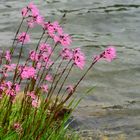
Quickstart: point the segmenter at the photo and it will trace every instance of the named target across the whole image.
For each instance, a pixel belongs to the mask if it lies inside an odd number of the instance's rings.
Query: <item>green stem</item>
[[[53,93],[55,90],[58,84],[66,70],[71,61],[70,59],[66,66],[61,73],[61,74],[55,84],[54,88],[48,92],[48,96],[46,97],[50,99],[52,97]],[[49,98],[49,96],[50,96],[50,97]]]
[[[57,69],[53,78],[53,80],[51,84],[50,90],[49,90],[48,95],[49,97],[49,93],[50,93],[52,89],[56,78],[58,74],[59,68],[61,67],[63,60],[64,59],[62,59],[58,67],[57,68]]]
[[[29,25],[26,30],[26,33],[22,43],[21,48],[19,54],[18,61],[16,66],[15,73],[13,79],[13,83],[15,83],[15,80],[18,75],[17,74],[19,64],[21,57],[22,54],[24,41],[26,37],[26,35],[29,29]]]
[[[41,75],[39,79],[39,81],[37,85],[41,84],[41,80],[44,81],[45,77],[44,78],[42,78],[44,74],[44,72],[48,63],[48,61],[46,63],[44,67],[42,74],[40,74]],[[54,45],[52,52],[49,54],[49,56],[48,56],[48,60],[50,59],[50,58],[53,53],[57,45],[57,43]],[[38,88],[38,86],[35,87]],[[48,72],[48,70],[47,71]],[[39,75],[39,74],[38,75]]]
[[[70,93],[69,94],[65,99],[64,101],[60,103],[60,106],[64,104],[73,94],[76,90],[76,89],[80,83],[84,78],[92,67],[95,65],[98,60],[94,60],[96,61],[93,61],[91,65],[89,67],[84,74],[79,80],[74,87],[73,91]]]
[[[11,56],[13,54],[14,50],[16,47],[17,46],[14,47],[15,42],[18,34],[22,25],[25,18],[22,18],[21,22],[18,28],[14,37],[14,39],[10,50]]]
[[[72,64],[66,76],[65,77],[65,78],[62,84],[61,85],[56,97],[56,99],[57,99],[65,83],[72,69],[74,65],[75,64]]]

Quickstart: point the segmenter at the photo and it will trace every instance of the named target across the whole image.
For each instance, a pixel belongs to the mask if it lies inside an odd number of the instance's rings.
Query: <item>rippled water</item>
[[[72,35],[74,42],[72,47],[80,46],[82,50],[86,52],[88,64],[89,63],[92,55],[101,52],[109,44],[115,45],[118,53],[118,58],[110,64],[103,61],[96,65],[94,69],[90,72],[85,80],[81,84],[77,92],[79,96],[85,92],[85,89],[96,86],[93,92],[82,101],[74,114],[76,120],[73,124],[76,129],[90,130],[96,133],[101,133],[105,135],[108,135],[112,138],[117,135],[123,135],[129,140],[138,140],[140,136],[140,1],[138,0],[67,0],[47,0],[47,4],[44,0],[36,1],[35,2],[41,10],[42,14],[45,15],[48,20],[56,20],[60,18],[66,10],[67,14],[66,19],[63,25],[66,31]],[[7,48],[11,42],[12,38],[20,19],[20,9],[25,6],[28,2],[24,0],[23,1],[13,0],[0,0],[0,48]],[[34,31],[35,40],[37,41],[40,34],[39,29]],[[75,71],[74,74],[78,75],[79,71]],[[78,76],[74,76],[74,82],[78,77]]]

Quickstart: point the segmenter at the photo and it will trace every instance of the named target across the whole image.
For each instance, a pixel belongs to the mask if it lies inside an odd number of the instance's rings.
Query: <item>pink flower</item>
[[[74,87],[72,85],[68,85],[70,86],[67,86],[66,90],[70,93],[72,93],[74,91]]]
[[[45,80],[50,81],[48,82],[52,82],[53,78],[52,75],[48,74],[47,74],[45,78]]]
[[[44,62],[48,62],[49,60],[48,54],[44,53],[41,55],[41,57]]]
[[[38,15],[35,20],[38,25],[43,25],[44,21],[44,17],[40,15]]]
[[[42,87],[41,87],[44,92],[48,92],[48,85],[42,85]]]
[[[16,129],[20,127],[20,124],[18,123],[14,123],[14,128]]]
[[[17,132],[22,131],[22,127],[20,123],[16,122],[17,123],[14,123],[13,127]]]
[[[34,67],[27,67],[23,68],[23,70],[21,74],[21,78],[23,79],[34,78],[35,76],[36,71]]]
[[[42,63],[38,62],[37,64],[37,68],[40,69],[41,69],[42,65]]]
[[[52,23],[48,22],[44,23],[43,27],[45,31],[46,30],[47,30],[49,35],[52,37],[56,36],[54,35],[59,35],[63,33],[63,29],[62,28],[59,24],[58,21],[56,21]]]
[[[32,28],[36,25],[42,25],[44,22],[44,18],[40,15],[32,15],[28,21],[27,20],[28,23],[28,25],[31,29]]]
[[[103,52],[99,55],[94,56],[93,58],[93,62],[96,62],[103,58],[107,61],[110,62],[116,58],[116,51],[114,47],[111,46],[109,47]]]
[[[15,92],[19,92],[20,90],[20,85],[19,84],[15,84],[13,87],[15,91]]]
[[[38,62],[39,58],[39,54],[38,54],[33,50],[31,50],[29,54],[29,58],[33,61]]]
[[[31,11],[30,12],[29,16],[28,14],[28,18],[27,22],[29,27],[32,28],[37,24],[39,25],[43,25],[44,21],[44,18],[40,15],[39,10],[36,6],[37,5],[32,4],[34,3],[32,2],[27,6],[27,10]]]
[[[19,34],[19,35],[17,39],[19,43],[20,42],[23,44],[28,43],[30,41],[30,37],[27,33],[23,32]]]
[[[27,21],[29,27],[32,28],[36,25],[35,24],[34,21],[30,20]]]
[[[58,34],[63,34],[63,30],[61,26],[59,25],[58,21],[54,21],[53,24],[53,25],[55,29],[56,31],[57,29]]]
[[[35,6],[33,2],[30,2],[28,6],[27,7],[33,14],[37,14],[38,15],[39,14],[39,10],[36,5]]]
[[[23,17],[26,18],[27,18],[27,22],[29,27],[32,28],[37,24],[42,26],[44,23],[44,18],[40,15],[39,10],[36,5],[33,4],[33,2],[30,2],[28,6],[22,9],[22,13],[21,11]]]
[[[11,81],[7,81],[4,86],[5,88],[5,92],[7,95],[15,97],[16,93],[20,91],[20,85],[16,83],[14,85]]]
[[[23,17],[28,17],[29,16],[29,12],[31,12],[31,14],[39,14],[39,10],[36,5],[35,6],[33,2],[30,2],[28,6],[24,8],[23,8],[21,12]],[[28,14],[27,15],[27,13],[28,13]]]
[[[52,24],[50,23],[52,22],[45,22],[43,25],[43,29],[48,31],[48,35],[50,30],[51,33],[52,32],[54,32],[54,29]]]
[[[58,42],[60,37],[60,35],[64,34],[63,33],[63,29],[62,28],[57,21],[56,21],[52,23],[48,22],[44,23],[43,27],[45,31],[46,29],[47,31],[47,32],[51,38],[53,38],[55,42]]]
[[[104,58],[109,62],[110,62],[114,59],[116,58],[116,51],[114,47],[111,46],[107,48],[101,55],[102,58]]]
[[[6,86],[5,82],[4,84],[3,82],[0,86],[0,93],[2,90],[3,92]]]
[[[24,66],[19,64],[18,69],[18,73],[21,73],[24,67]]]
[[[4,65],[4,67],[8,72],[12,71],[16,68],[16,64],[10,64],[8,65]]]
[[[53,38],[55,43],[60,43],[60,37],[58,36],[54,36]]]
[[[68,34],[64,34],[60,36],[60,42],[62,46],[66,47],[70,46],[72,42],[71,38]]]
[[[7,50],[5,54],[5,57],[8,62],[12,61],[11,60],[11,56],[10,51]]]
[[[21,12],[23,17],[27,17],[26,16],[28,12],[28,10],[26,6],[25,8],[23,8]]]
[[[27,96],[31,97],[32,100],[38,99],[37,98],[34,91],[31,92],[27,92]]]
[[[11,81],[7,81],[5,84],[7,87],[7,89],[11,89],[12,85],[12,82]]]
[[[73,53],[71,49],[67,48],[63,48],[60,54],[61,55],[63,59],[69,60],[73,58]]]
[[[47,70],[53,63],[53,62],[50,58],[46,53],[43,53],[41,58],[43,58],[41,59],[45,62],[46,68]]]
[[[38,100],[32,100],[32,106],[35,108],[39,107],[38,106]]]
[[[83,68],[85,64],[85,56],[83,52],[81,52],[80,48],[78,48],[73,51],[74,55],[73,57],[74,63],[75,65],[81,69],[83,69]]]
[[[57,35],[53,36],[53,38],[55,42],[55,43],[59,43],[64,47],[69,47],[70,46],[72,42],[71,37],[67,34],[61,34],[59,35],[55,36]]]
[[[48,53],[46,54],[49,55],[52,53],[52,49],[50,45],[46,43],[41,43],[39,47],[39,50],[44,53]]]

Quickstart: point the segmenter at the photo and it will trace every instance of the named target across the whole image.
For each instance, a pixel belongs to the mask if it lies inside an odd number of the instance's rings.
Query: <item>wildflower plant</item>
[[[49,21],[45,21],[45,19],[40,13],[39,9],[32,2],[28,3],[30,4],[21,10],[22,19],[20,24],[15,35],[12,45],[9,50],[3,51],[0,52],[0,74],[1,76],[0,81],[0,138],[4,140],[5,139],[37,139],[35,140],[44,139],[61,139],[65,132],[65,123],[73,110],[75,106],[73,106],[74,100],[73,95],[77,88],[88,72],[88,71],[92,69],[95,64],[102,59],[104,59],[110,62],[116,57],[116,52],[114,47],[110,46],[104,51],[100,54],[92,58],[90,66],[88,68],[78,81],[74,84],[68,83],[67,85],[67,81],[70,76],[72,69],[76,66],[79,70],[83,70],[86,63],[86,59],[84,53],[80,48],[71,49],[72,38],[69,34],[65,33],[62,27],[58,21],[51,22]],[[39,39],[37,44],[32,51],[31,49],[28,54],[24,63],[21,63],[21,58],[23,53],[23,49],[32,39],[30,35],[29,30],[31,32],[33,28],[36,28],[36,26],[40,26],[42,29],[42,34]],[[13,60],[13,56],[17,47],[20,45],[20,50],[18,55],[18,59],[16,63]],[[27,27],[25,31],[21,30],[23,25]],[[9,81],[9,75],[12,75],[12,77]]]

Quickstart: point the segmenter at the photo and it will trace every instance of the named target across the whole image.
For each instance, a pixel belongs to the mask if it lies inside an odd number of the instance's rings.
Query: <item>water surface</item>
[[[74,114],[76,120],[73,124],[76,129],[89,130],[93,131],[94,133],[108,135],[113,139],[116,135],[124,135],[129,140],[138,140],[140,136],[140,1],[138,0],[67,0],[47,0],[47,2],[42,0],[38,1],[36,0],[35,2],[41,10],[41,13],[49,20],[59,20],[62,15],[67,12],[66,20],[63,24],[65,31],[71,34],[74,40],[73,47],[80,47],[87,54],[87,63],[89,63],[93,54],[97,54],[105,49],[108,44],[117,46],[116,47],[118,55],[116,60],[110,64],[104,61],[98,63],[81,84],[77,91],[77,95],[80,96],[85,92],[85,90],[91,87],[95,87],[94,91],[82,101]],[[28,1],[8,0],[0,0],[0,48],[8,48],[18,24],[21,19],[20,10],[23,7],[27,5]],[[35,30],[33,34],[36,43],[41,33],[39,30]],[[76,69],[74,74],[75,76],[70,79],[75,81],[81,76],[76,76],[80,73]],[[27,45],[27,50],[31,49]]]

